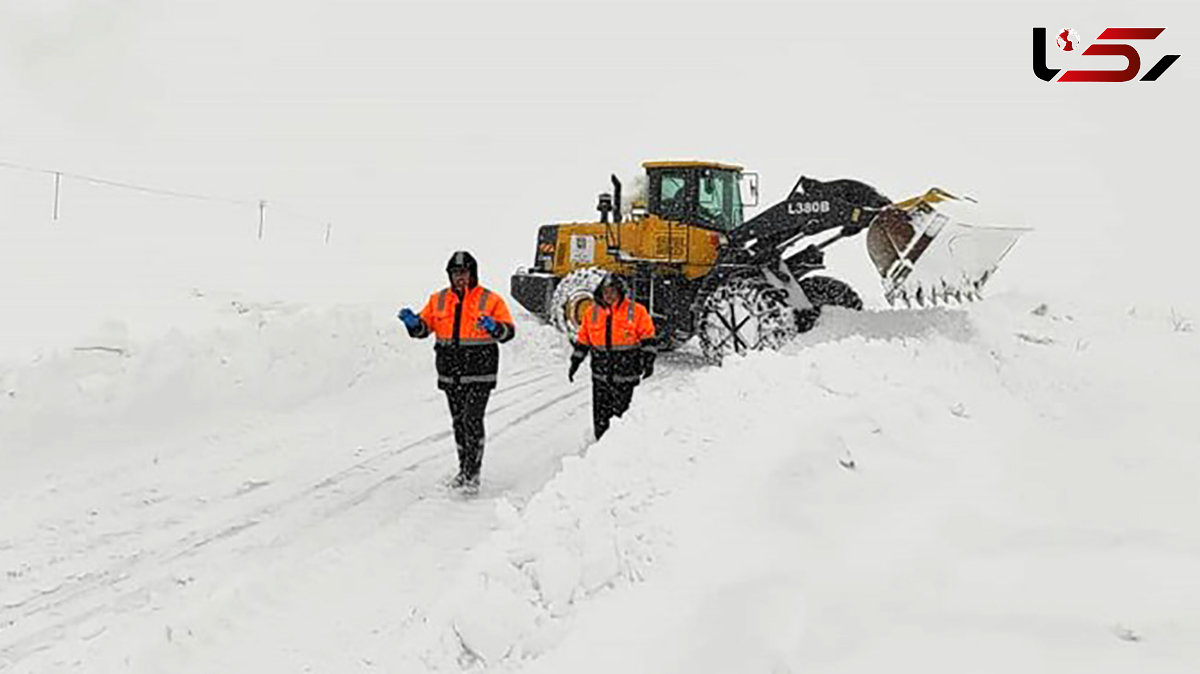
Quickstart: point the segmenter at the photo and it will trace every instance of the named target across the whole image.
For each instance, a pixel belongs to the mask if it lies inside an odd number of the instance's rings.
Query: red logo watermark
[[[1135,47],[1120,41],[1147,41],[1156,39],[1166,28],[1107,28],[1096,38],[1097,42],[1082,51],[1080,55],[1123,56],[1127,63],[1123,70],[1067,70],[1055,81],[1060,82],[1127,82],[1136,78],[1141,71],[1141,56]],[[1049,68],[1046,63],[1047,32],[1045,27],[1034,27],[1033,32],[1033,69],[1036,76],[1046,82],[1054,81],[1060,69]],[[1166,55],[1161,58],[1141,77],[1139,81],[1155,81],[1178,59],[1180,55]],[[1063,52],[1077,51],[1081,45],[1077,35],[1073,29],[1068,28],[1059,32],[1056,37],[1056,44]]]
[[[1072,28],[1068,28],[1061,31],[1057,36],[1056,43],[1059,48],[1064,51],[1071,51],[1075,50],[1080,41],[1076,32]]]

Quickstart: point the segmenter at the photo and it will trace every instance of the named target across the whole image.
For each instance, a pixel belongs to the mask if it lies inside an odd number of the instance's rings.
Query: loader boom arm
[[[802,176],[787,198],[764,211],[732,232],[724,263],[733,264],[760,265],[771,263],[798,239],[841,227],[846,235],[855,234],[869,224],[877,213],[892,203],[872,187],[858,181],[845,179],[824,182]]]

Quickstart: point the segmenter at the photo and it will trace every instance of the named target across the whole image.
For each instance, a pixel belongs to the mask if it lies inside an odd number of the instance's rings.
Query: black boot
[[[459,468],[458,472],[450,482],[450,486],[457,489],[462,487],[466,484],[468,477],[470,464],[469,453],[461,446],[457,446],[457,453],[459,464]]]
[[[483,448],[481,444],[469,449],[466,453],[466,459],[463,470],[464,478],[464,488],[473,492],[477,492],[479,487]]]

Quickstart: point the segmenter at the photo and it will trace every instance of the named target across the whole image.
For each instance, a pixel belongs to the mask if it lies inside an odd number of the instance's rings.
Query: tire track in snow
[[[351,474],[361,471],[370,471],[375,464],[391,459],[418,445],[428,442],[434,442],[449,436],[450,430],[442,430],[423,437],[413,443],[376,453],[327,477],[313,486],[313,490],[334,486]],[[122,540],[143,533],[148,529],[162,530],[181,523],[172,514],[155,521],[142,523],[134,527],[107,531],[98,535],[85,534],[87,547],[69,551],[70,559],[82,554],[98,552],[107,543]],[[507,396],[518,390],[544,381],[553,375],[548,372],[542,372],[528,378],[497,388],[495,398]],[[243,435],[260,423],[241,420],[234,425],[238,435]],[[274,443],[268,443],[268,450],[240,452],[238,457],[244,459],[276,448]],[[435,402],[445,396],[439,393],[418,398],[418,404]],[[48,527],[54,536],[62,536],[61,528],[74,524],[68,521]],[[239,488],[237,492],[226,498],[239,498],[250,493],[255,489]],[[502,411],[521,401],[495,406],[489,410],[489,414]],[[540,368],[527,367],[513,373],[513,377],[535,371]],[[24,541],[17,540],[10,543],[11,548],[27,545],[32,541],[28,539]],[[115,473],[104,482],[97,478],[89,482],[110,486]],[[22,575],[29,575],[43,569],[34,566],[23,570]],[[65,559],[51,559],[47,569],[61,562]],[[145,490],[140,488],[123,492],[122,496]],[[142,505],[150,508],[158,503],[148,502]],[[206,443],[215,434],[204,435]],[[172,498],[181,499],[184,495],[174,494]],[[385,438],[385,445],[390,444],[391,438]],[[0,608],[14,608],[14,603]],[[128,474],[130,467],[126,466],[124,472]],[[41,524],[41,529],[47,528],[48,524]],[[79,491],[71,490],[78,497]],[[160,496],[159,501],[168,500]]]
[[[528,420],[545,411],[579,395],[583,389],[578,389],[565,394],[558,395],[505,423],[489,434],[490,438],[495,439],[519,424]],[[339,507],[329,513],[335,514],[349,509],[367,500],[379,489],[399,479],[414,470],[415,466],[406,467],[389,475],[359,492],[355,497],[342,503]],[[515,406],[515,402],[500,407],[495,412]],[[448,437],[451,432],[445,431],[441,437]],[[486,416],[491,417],[492,411]]]
[[[156,594],[180,585],[180,581],[168,567],[173,563],[198,557],[217,548],[227,547],[267,523],[285,529],[275,539],[315,526],[344,513],[369,500],[379,490],[419,471],[422,467],[447,457],[442,448],[392,470],[388,475],[363,485],[354,483],[356,476],[369,476],[394,459],[405,457],[452,435],[449,429],[428,433],[405,444],[386,449],[327,476],[305,488],[247,512],[224,518],[220,523],[189,534],[155,550],[137,552],[99,571],[88,571],[54,582],[50,588],[35,590],[24,598],[0,607],[0,638],[7,642],[0,649],[0,670],[54,645],[69,629],[105,614],[115,615],[143,607]],[[487,414],[490,421],[510,410],[519,411],[516,417],[501,424],[491,435],[496,438],[516,426],[581,394],[585,389],[579,388],[520,411],[524,405],[539,400],[539,389],[492,407]],[[318,504],[324,494],[341,487],[349,487],[349,494],[330,507],[312,509],[295,522],[280,515],[302,503]],[[496,389],[495,398],[510,397],[553,376],[555,372],[545,371]],[[158,525],[176,526],[184,521],[174,516],[125,532],[107,532],[99,537],[108,541],[158,531]],[[405,500],[405,508],[441,490],[441,486],[410,491]],[[112,597],[103,592],[131,579],[135,586]],[[227,501],[256,490],[247,490],[222,500]],[[97,552],[92,546],[75,555]],[[423,398],[430,403],[441,394]],[[436,423],[443,426],[446,420],[439,418]],[[536,370],[528,367],[520,373]]]

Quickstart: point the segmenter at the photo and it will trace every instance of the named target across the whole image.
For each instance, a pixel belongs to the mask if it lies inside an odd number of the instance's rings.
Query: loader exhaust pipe
[[[610,175],[613,186],[614,216],[614,223],[622,223],[622,218],[621,183],[615,174]]]

